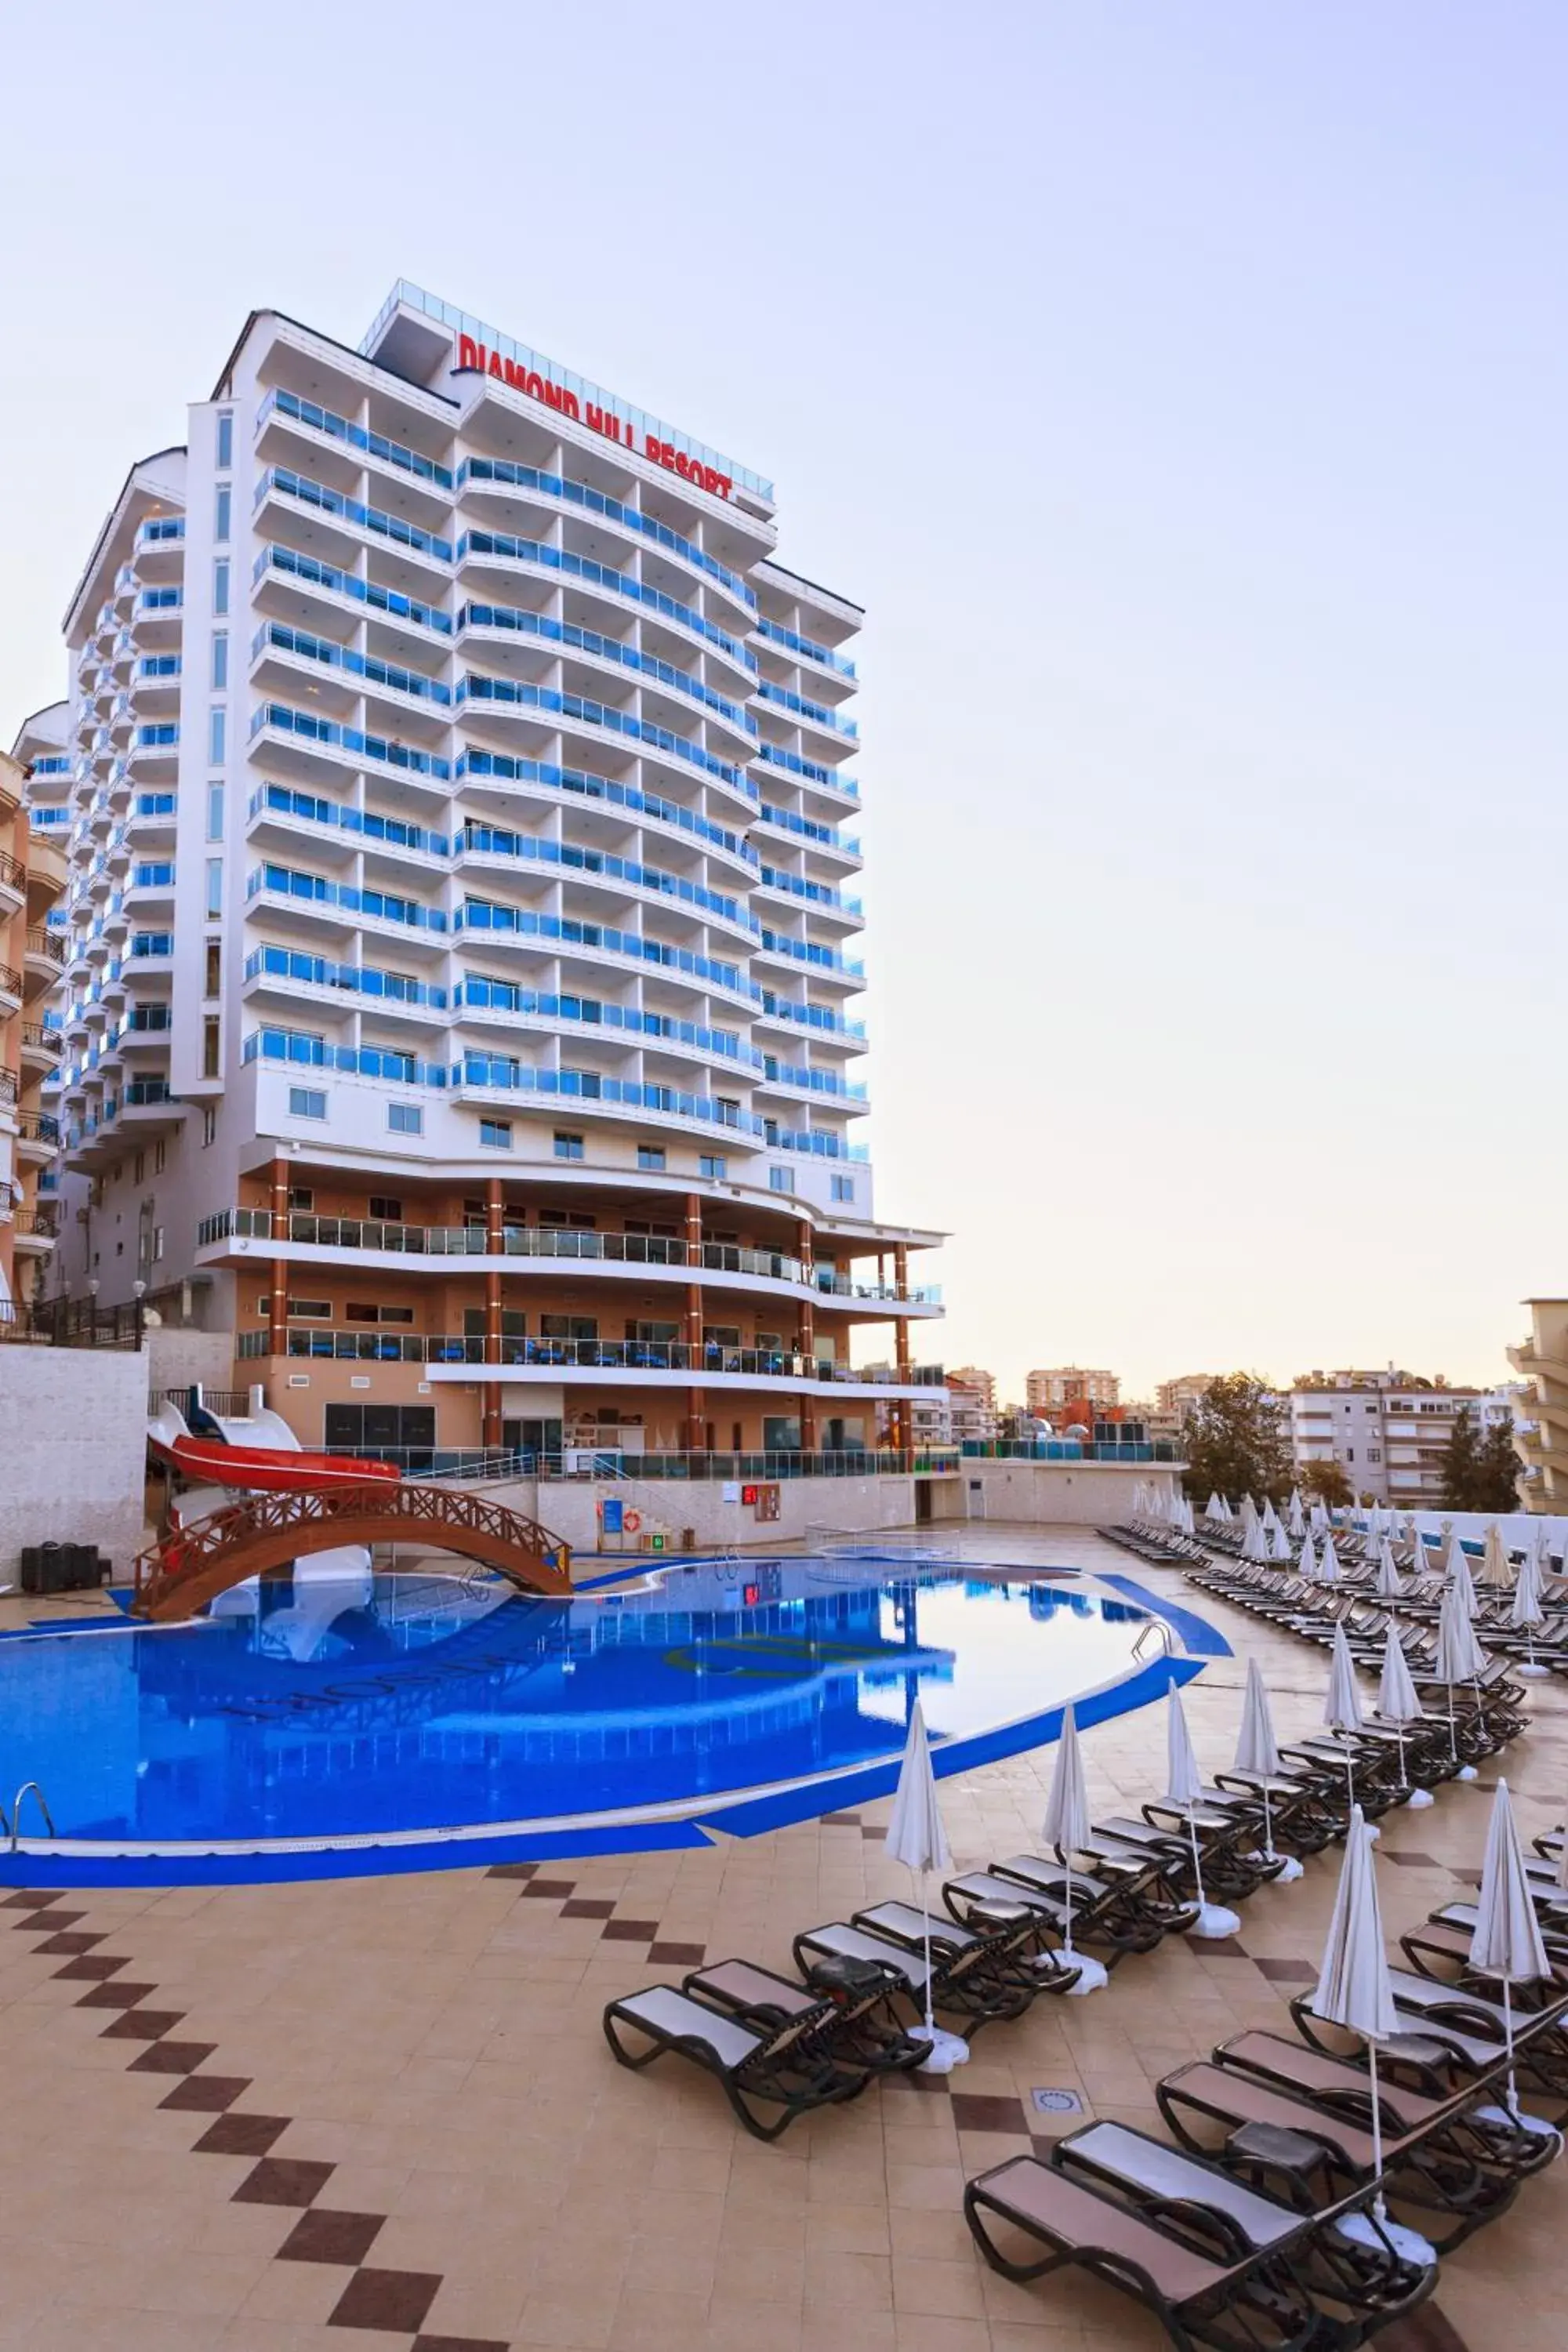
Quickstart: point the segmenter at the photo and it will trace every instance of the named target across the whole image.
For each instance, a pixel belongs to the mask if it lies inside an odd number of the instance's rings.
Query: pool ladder
[[[47,1836],[52,1840],[57,1833],[43,1791],[37,1781],[30,1780],[19,1788],[15,1798],[10,1823],[5,1822],[3,1810],[0,1810],[0,1825],[8,1838],[8,1850],[15,1853],[18,1849],[21,1833],[21,1811],[23,1801],[29,1792],[33,1794],[43,1819]]]

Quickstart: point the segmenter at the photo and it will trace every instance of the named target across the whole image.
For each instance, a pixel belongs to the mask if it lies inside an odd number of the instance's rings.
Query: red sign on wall
[[[464,333],[458,337],[453,373],[479,373],[492,377],[628,448],[638,448],[638,436],[629,422],[596,402],[580,401],[574,392]],[[732,478],[653,433],[643,432],[640,454],[706,491],[728,499],[732,492]]]

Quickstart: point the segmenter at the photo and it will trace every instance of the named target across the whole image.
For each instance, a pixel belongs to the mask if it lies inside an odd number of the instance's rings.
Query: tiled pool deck
[[[1124,2297],[1072,2278],[1020,2290],[988,2273],[973,2252],[959,2208],[963,2178],[1079,2119],[1035,2112],[1036,2087],[1071,2089],[1089,2114],[1155,2127],[1152,2081],[1243,2026],[1285,2024],[1283,2002],[1316,1972],[1339,1857],[1312,1859],[1300,1885],[1252,1896],[1234,1944],[1172,1943],[1126,1963],[1091,2000],[1042,2000],[1024,2021],[991,2028],[954,2075],[879,2089],[764,2147],[740,2131],[716,2086],[675,2059],[634,2076],[610,2060],[598,2021],[607,1998],[735,1953],[785,1966],[794,1932],[909,1885],[881,1851],[888,1802],[697,1852],[299,1885],[0,1897],[0,2352],[1113,2352],[1165,2341]],[[1568,2335],[1556,2265],[1568,2223],[1568,2165],[1558,2165],[1444,2264],[1436,2302],[1376,2340],[1390,2352],[1563,2352]],[[1268,1671],[1281,1735],[1317,1727],[1326,1669],[1321,1653],[1200,1601],[1239,1653],[1209,1667],[1185,1695],[1195,1746],[1205,1767],[1229,1762],[1247,1652]],[[1479,1870],[1487,1796],[1454,1786],[1426,1813],[1385,1816],[1379,1874],[1391,1940]],[[1035,1845],[1052,1759],[1046,1749],[943,1782],[942,1805],[958,1868]],[[1505,1760],[1526,1837],[1563,1818],[1568,1789],[1568,1689],[1548,1681],[1532,1693],[1533,1727]],[[1084,1740],[1094,1811],[1154,1794],[1163,1779],[1163,1719],[1149,1710],[1099,1726]],[[990,1527],[965,1531],[973,1558],[1113,1570],[1181,1596],[1180,1578],[1141,1568],[1085,1532]]]

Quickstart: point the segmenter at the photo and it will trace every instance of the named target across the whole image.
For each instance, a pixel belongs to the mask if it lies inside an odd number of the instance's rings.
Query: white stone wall
[[[486,1495],[534,1518],[579,1552],[642,1552],[653,1532],[666,1533],[670,1550],[732,1548],[763,1551],[780,1542],[804,1540],[815,1526],[847,1531],[911,1528],[915,1514],[913,1477],[885,1475],[857,1478],[811,1478],[780,1481],[780,1517],[775,1522],[761,1521],[752,1507],[726,1499],[722,1481],[643,1482],[629,1481],[523,1480],[485,1486]],[[635,1541],[600,1543],[598,1506],[605,1498],[616,1498],[640,1516],[642,1525]],[[689,1548],[684,1542],[688,1528],[693,1533]]]
[[[22,1547],[49,1540],[95,1544],[110,1559],[116,1578],[123,1580],[142,1540],[148,1358],[138,1352],[11,1345],[0,1347],[0,1580],[17,1581]]]
[[[1029,1524],[1110,1526],[1130,1519],[1135,1488],[1155,1486],[1168,1496],[1175,1491],[1177,1473],[1166,1465],[1086,1463],[1049,1463],[969,1458],[960,1463],[958,1515],[975,1522],[984,1519]],[[948,1483],[937,1482],[938,1511],[942,1515]]]

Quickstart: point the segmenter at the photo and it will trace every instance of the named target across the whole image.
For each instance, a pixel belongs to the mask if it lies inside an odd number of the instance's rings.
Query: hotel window
[[[598,1335],[597,1318],[549,1314],[541,1316],[541,1334],[543,1338],[574,1341],[596,1341]]]
[[[218,487],[216,493],[214,538],[216,543],[226,543],[230,538],[231,525],[232,490],[226,483]]]
[[[220,1074],[220,1019],[216,1016],[208,1016],[203,1023],[203,1075],[205,1078],[216,1078]]]
[[[300,1087],[290,1087],[289,1093],[289,1108],[290,1115],[300,1118],[325,1120],[327,1114],[327,1098],[324,1091]]]
[[[204,995],[209,998],[217,996],[221,992],[221,971],[222,955],[221,943],[216,940],[208,940],[205,946]]]
[[[585,1156],[584,1138],[579,1133],[555,1131],[553,1138],[553,1153],[556,1158],[572,1160],[583,1160]]]
[[[215,706],[209,713],[209,765],[223,766],[226,754],[226,718],[225,706]]]
[[[388,1106],[388,1130],[397,1134],[418,1135],[423,1131],[423,1108],[413,1105],[394,1103]]]
[[[209,1105],[203,1109],[203,1148],[209,1148],[216,1140],[217,1120],[216,1108]]]
[[[205,913],[210,918],[221,917],[223,910],[223,862],[220,858],[206,861],[206,892]]]
[[[160,1139],[154,1143],[153,1171],[155,1176],[163,1172],[165,1166],[165,1144]]]
[[[855,1180],[849,1177],[835,1174],[831,1180],[831,1197],[835,1202],[852,1202],[855,1198]]]
[[[681,1325],[676,1321],[629,1320],[625,1328],[627,1343],[647,1345],[668,1345],[679,1343],[681,1337]]]
[[[230,566],[226,560],[219,560],[214,563],[212,610],[216,616],[226,616],[229,611]]]
[[[512,1129],[510,1121],[481,1118],[479,1124],[479,1142],[482,1147],[508,1150],[512,1148]]]
[[[219,470],[227,470],[233,464],[233,412],[224,412],[219,415],[216,421],[216,466]]]
[[[228,637],[226,632],[215,632],[212,640],[211,685],[215,689],[225,690],[228,683],[227,675]]]
[[[727,1176],[727,1159],[721,1155],[703,1154],[699,1156],[700,1177],[710,1181],[724,1181]]]
[[[793,1176],[790,1168],[774,1165],[769,1168],[770,1189],[776,1192],[788,1193],[793,1190]]]
[[[208,784],[207,789],[207,840],[220,842],[223,838],[223,814],[224,788],[222,784]]]
[[[288,1204],[290,1211],[308,1214],[313,1213],[314,1202],[313,1188],[294,1187],[289,1189]]]
[[[368,1203],[369,1215],[372,1221],[398,1223],[402,1222],[404,1212],[402,1199],[394,1197],[371,1195]]]
[[[666,1152],[662,1148],[642,1146],[637,1148],[637,1165],[640,1171],[658,1172],[665,1170],[667,1162]]]
[[[162,1262],[164,1255],[165,1236],[165,1229],[161,1223],[153,1227],[152,1250],[153,1263]]]
[[[344,1317],[345,1322],[411,1325],[416,1318],[412,1307],[351,1303],[345,1305]]]

